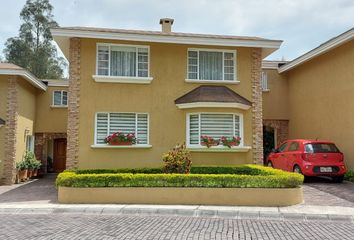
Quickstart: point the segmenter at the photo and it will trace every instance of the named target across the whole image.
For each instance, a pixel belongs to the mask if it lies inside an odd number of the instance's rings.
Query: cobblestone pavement
[[[325,240],[336,239],[345,240],[354,239],[354,224],[350,222],[332,221],[297,221],[293,220],[289,221],[278,221],[266,219],[253,220],[249,219],[198,218],[193,217],[126,215],[120,215],[116,216],[108,215],[39,215],[27,214],[25,215],[0,215],[1,220],[0,225],[0,239],[18,240],[43,239],[139,239],[164,239],[168,240],[189,239],[257,239],[272,240],[279,239],[283,240],[290,239]]]

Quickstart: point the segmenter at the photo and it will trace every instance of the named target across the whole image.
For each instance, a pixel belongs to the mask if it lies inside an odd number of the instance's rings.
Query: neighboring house
[[[263,62],[263,70],[268,76],[269,92],[263,92],[263,100],[264,106],[263,110],[265,130],[267,132],[265,136],[275,130],[278,143],[288,138],[292,139],[297,138],[324,139],[335,141],[338,146],[345,156],[345,160],[348,168],[354,169],[354,150],[353,146],[354,134],[354,103],[353,99],[354,93],[354,28],[322,44],[318,47],[291,61],[286,63],[268,62]],[[270,65],[273,65],[274,69],[270,69]],[[266,140],[264,145],[267,145]]]
[[[46,164],[47,157],[54,151],[49,144],[56,137],[66,138],[67,110],[59,110],[50,105],[56,105],[58,101],[52,102],[52,96],[55,90],[62,90],[67,89],[67,83],[62,80],[60,86],[52,86],[51,82],[55,83],[58,81],[49,81],[47,83],[38,79],[30,73],[22,68],[12,64],[4,63],[0,63],[0,183],[5,184],[11,184],[15,181],[16,171],[15,166],[17,162],[22,160],[26,150],[34,152],[36,144],[36,156],[41,160],[44,165],[42,169],[45,173],[47,168]],[[41,150],[37,147],[44,146]],[[37,141],[42,139],[42,142]],[[42,137],[44,134],[46,138]]]
[[[53,37],[70,63],[69,76],[68,125],[67,138],[68,142],[66,168],[105,168],[159,166],[162,164],[162,155],[178,143],[185,143],[192,153],[192,160],[194,165],[232,165],[244,163],[263,164],[262,129],[262,96],[260,83],[261,63],[264,58],[279,48],[282,41],[265,39],[256,37],[245,37],[180,33],[171,32],[172,19],[161,19],[162,31],[143,31],[79,27],[51,29]],[[223,136],[241,136],[241,146],[229,148],[222,146],[208,148],[200,144],[201,135],[213,136],[217,139]],[[137,144],[130,146],[113,146],[105,144],[104,140],[108,135],[118,131],[128,133],[135,133],[138,140]]]

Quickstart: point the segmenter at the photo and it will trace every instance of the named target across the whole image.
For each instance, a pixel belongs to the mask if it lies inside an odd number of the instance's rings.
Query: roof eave
[[[271,54],[279,48],[283,41],[279,40],[273,40],[261,39],[257,40],[253,39],[239,39],[217,38],[186,36],[153,35],[137,33],[118,33],[94,31],[90,31],[66,29],[54,28],[51,31],[53,37],[62,51],[64,55],[68,58],[69,54],[69,39],[74,37],[83,38],[95,38],[99,39],[122,40],[135,41],[168,43],[181,44],[190,44],[218,46],[248,47],[262,48],[262,57],[264,58]]]
[[[348,31],[328,41],[306,53],[297,58],[290,62],[280,67],[278,71],[280,73],[286,72],[306,62],[335,48],[353,39],[354,37],[354,28],[353,28]]]
[[[41,80],[37,79],[34,75],[27,71],[23,69],[0,69],[0,75],[15,75],[20,76],[27,80],[30,84],[37,88],[42,89],[40,90],[46,91],[47,87]]]

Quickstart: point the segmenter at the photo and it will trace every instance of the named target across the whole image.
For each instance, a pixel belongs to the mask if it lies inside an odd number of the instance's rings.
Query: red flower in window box
[[[131,145],[136,143],[135,133],[131,133],[125,134],[121,132],[116,132],[110,135],[105,138],[105,143],[106,143],[110,145]]]
[[[209,136],[203,135],[205,136],[201,136],[201,145],[203,146],[207,146],[209,149],[211,146],[215,146],[219,145],[219,141]]]
[[[223,136],[220,140],[224,147],[225,146],[226,146],[230,148],[234,146],[239,146],[241,141],[241,139],[238,135],[237,137],[235,136],[231,138],[228,138]]]

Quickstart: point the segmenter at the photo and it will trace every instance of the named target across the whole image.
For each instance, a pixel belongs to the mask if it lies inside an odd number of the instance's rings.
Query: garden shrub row
[[[287,172],[266,167],[251,165],[244,165],[232,167],[208,167],[204,166],[196,167],[192,167],[191,174],[164,174],[160,168],[109,169],[98,169],[86,170],[66,171],[58,175],[56,182],[58,187],[151,187],[195,187],[218,188],[292,188],[299,187],[303,182],[303,176],[299,174]]]

